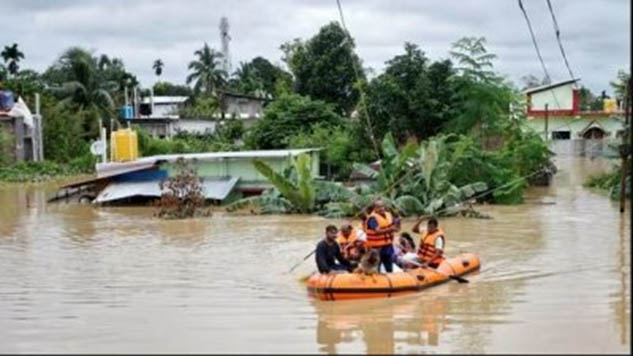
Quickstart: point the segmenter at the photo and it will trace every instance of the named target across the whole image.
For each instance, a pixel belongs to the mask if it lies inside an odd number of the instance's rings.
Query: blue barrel
[[[119,116],[124,119],[132,119],[133,117],[133,109],[131,105],[124,105],[118,110],[119,112]]]

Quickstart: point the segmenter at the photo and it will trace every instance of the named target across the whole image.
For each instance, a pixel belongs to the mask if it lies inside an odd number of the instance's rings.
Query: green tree
[[[99,72],[97,62],[88,51],[78,48],[71,48],[62,55],[55,66],[64,74],[66,81],[59,86],[51,88],[53,92],[61,98],[58,105],[68,108],[75,108],[82,113],[86,135],[98,135],[97,119],[102,118],[109,120],[114,114],[114,102],[110,93],[117,89],[117,83],[113,81],[106,81]]]
[[[163,70],[164,64],[161,59],[156,59],[153,64],[152,68],[153,68],[155,73],[158,78],[161,76]]]
[[[239,66],[233,74],[234,78],[230,82],[231,87],[235,90],[241,93],[246,94],[254,94],[259,91],[263,90],[263,84],[259,77],[259,74],[256,68],[249,62],[240,62]]]
[[[444,125],[454,114],[454,106],[455,86],[451,79],[456,73],[449,59],[430,63],[423,53],[415,44],[405,43],[405,53],[397,56],[386,62],[385,72],[372,80],[367,87],[367,105],[374,132],[383,133],[392,132],[398,142],[403,143],[409,139],[419,140],[427,138],[438,133]]]
[[[292,137],[302,132],[311,132],[313,125],[321,124],[333,127],[342,123],[342,117],[335,113],[331,105],[319,100],[311,100],[310,98],[295,94],[291,94],[282,96],[267,106],[264,112],[264,117],[255,123],[247,139],[249,146],[259,149],[269,149],[284,148],[288,147],[289,142]]]
[[[164,81],[159,81],[161,82],[156,82],[153,86],[154,95],[161,96],[191,96],[193,93],[190,87],[186,85],[180,85],[174,84],[170,82]]]
[[[196,93],[215,94],[218,89],[224,86],[228,75],[225,71],[220,68],[220,61],[222,57],[222,54],[210,48],[205,41],[203,48],[195,51],[194,53],[197,57],[197,59],[190,62],[188,68],[191,72],[187,77],[186,83],[189,84],[195,81],[194,88]]]
[[[299,40],[280,46],[285,55],[285,59],[295,78],[295,88],[297,93],[334,104],[336,112],[342,115],[349,115],[354,109],[359,98],[359,91],[355,86],[356,80],[356,68],[361,81],[365,79],[360,60],[354,53],[354,44],[338,23],[334,22],[320,28],[319,33],[304,43]]]
[[[616,80],[610,82],[611,87],[615,90],[615,97],[620,100],[621,100],[625,97],[627,85],[630,79],[630,74],[623,70],[619,70],[617,74]]]
[[[460,66],[458,67],[459,75],[455,76],[453,80],[456,90],[456,94],[453,98],[457,113],[453,119],[447,122],[446,128],[450,132],[475,134],[482,140],[494,135],[499,135],[509,119],[509,109],[510,103],[518,104],[520,96],[517,89],[494,72],[492,60],[496,58],[496,55],[489,53],[485,47],[485,38],[465,37],[455,42],[452,47],[451,56],[455,58]]]
[[[3,51],[0,54],[3,58],[4,62],[8,64],[7,69],[10,74],[14,76],[18,73],[19,69],[19,64],[20,60],[24,58],[24,54],[18,49],[18,44],[14,43],[13,45],[9,46],[5,46]]]

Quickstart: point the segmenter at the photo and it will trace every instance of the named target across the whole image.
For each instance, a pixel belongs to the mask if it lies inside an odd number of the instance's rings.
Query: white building
[[[188,96],[151,96],[143,98],[142,104],[147,107],[151,108],[151,115],[143,115],[145,111],[141,108],[139,111],[139,118],[172,118],[176,119],[179,118],[179,112],[185,105],[189,98]]]

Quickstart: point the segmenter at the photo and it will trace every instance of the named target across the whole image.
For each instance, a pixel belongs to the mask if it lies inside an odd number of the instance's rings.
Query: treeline
[[[520,202],[526,183],[521,178],[551,166],[551,154],[539,136],[521,131],[523,116],[521,96],[517,87],[497,73],[494,67],[495,54],[487,52],[485,38],[466,37],[456,41],[445,59],[431,60],[417,44],[405,43],[403,51],[387,61],[383,72],[369,80],[361,59],[355,53],[355,45],[338,23],[324,25],[312,38],[288,41],[280,46],[284,68],[261,57],[240,64],[233,74],[221,70],[221,54],[205,44],[194,53],[184,85],[161,81],[159,76],[170,67],[159,59],[149,64],[159,79],[152,89],[155,95],[192,95],[192,104],[181,114],[185,117],[204,117],[216,120],[219,108],[218,93],[222,90],[271,98],[263,117],[251,128],[245,129],[239,121],[228,118],[220,122],[218,131],[210,135],[180,135],[171,140],[158,140],[141,133],[140,146],[143,155],[177,152],[314,147],[323,147],[322,162],[329,166],[329,179],[347,180],[357,164],[367,164],[388,156],[383,143],[388,135],[400,151],[410,143],[421,147],[430,139],[442,141],[440,157],[451,164],[445,175],[447,182],[461,187],[474,182],[484,182],[491,192],[485,199],[505,203]],[[34,92],[43,93],[45,157],[56,163],[82,167],[87,173],[93,166],[94,160],[88,151],[89,142],[96,138],[99,118],[108,128],[117,108],[123,104],[123,89],[139,85],[135,75],[127,71],[121,59],[95,54],[80,48],[71,48],[65,52],[43,73],[19,69],[19,58],[6,60],[0,71],[5,86],[23,96],[32,108]]]

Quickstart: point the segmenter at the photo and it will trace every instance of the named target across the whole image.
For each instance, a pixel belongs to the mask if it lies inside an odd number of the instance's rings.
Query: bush
[[[337,180],[348,179],[353,169],[353,162],[367,162],[374,158],[373,151],[360,140],[357,139],[349,125],[345,125],[330,127],[322,124],[314,125],[311,132],[301,132],[289,139],[289,147],[294,148],[309,148],[322,147],[323,149],[320,154],[323,163],[330,164],[333,169],[333,178]]]
[[[155,213],[156,217],[171,219],[182,219],[201,215],[206,216],[210,215],[210,211],[202,209],[204,207],[205,199],[202,193],[202,186],[201,181],[192,165],[180,157],[175,163],[177,174],[165,180],[160,183],[161,190],[164,190],[160,200],[154,204],[158,209]]]
[[[50,161],[42,161],[40,162],[19,162],[12,165],[0,167],[0,181],[11,182],[38,182],[85,173],[82,169],[82,165],[75,165],[61,164]]]

